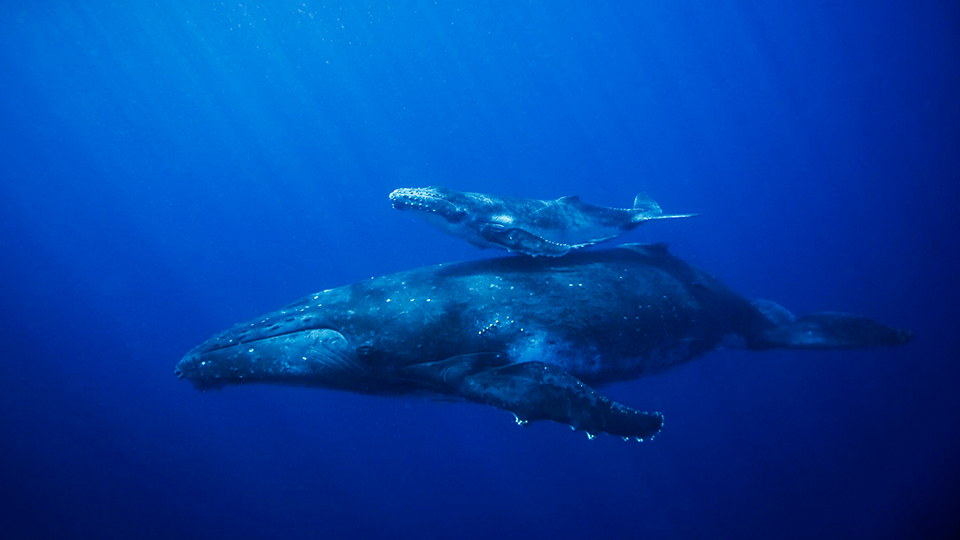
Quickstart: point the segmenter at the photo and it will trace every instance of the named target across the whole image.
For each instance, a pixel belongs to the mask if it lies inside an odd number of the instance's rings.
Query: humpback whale
[[[230,328],[189,351],[176,366],[176,374],[202,390],[249,383],[269,383],[325,388],[377,395],[420,395],[485,404],[514,413],[518,423],[549,419],[586,432],[590,438],[601,432],[629,439],[648,440],[661,431],[663,416],[658,412],[642,412],[609,400],[595,389],[605,384],[660,373],[725,344],[735,342],[754,351],[772,348],[825,349],[898,345],[909,340],[911,333],[859,316],[825,311],[797,318],[774,302],[745,300],[709,274],[670,254],[664,245],[630,244],[607,250],[577,252],[561,258],[508,257],[414,269],[308,295],[276,311]]]
[[[413,211],[441,230],[464,239],[480,248],[496,248],[532,256],[560,257],[571,251],[611,239],[650,220],[692,217],[697,214],[665,215],[657,203],[645,194],[638,195],[631,209],[610,208],[583,203],[576,195],[553,200],[522,199],[456,191],[441,187],[397,189],[389,195],[395,209]]]

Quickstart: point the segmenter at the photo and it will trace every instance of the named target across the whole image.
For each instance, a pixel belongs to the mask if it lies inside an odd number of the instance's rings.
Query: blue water
[[[949,537],[960,525],[960,381],[957,277],[960,216],[960,11],[956,2],[569,2],[349,2],[297,0],[250,4],[203,2],[21,2],[0,12],[0,359],[0,536],[7,538],[744,538]],[[576,194],[595,205],[628,206],[637,192],[646,191],[669,213],[701,212],[700,218],[648,224],[620,240],[662,242],[746,296],[773,299],[797,313],[825,310],[851,311],[915,331],[907,347],[848,352],[720,351],[663,375],[607,387],[604,394],[639,409],[665,411],[664,432],[643,446],[604,436],[593,441],[550,422],[518,428],[509,413],[476,405],[362,396],[315,389],[250,386],[200,394],[172,372],[184,352],[231,324],[275,309],[303,294],[421,265],[491,256],[389,207],[389,191],[422,184],[540,199]]]

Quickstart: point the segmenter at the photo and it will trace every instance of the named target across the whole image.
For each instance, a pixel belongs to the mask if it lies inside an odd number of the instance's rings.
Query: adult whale
[[[590,387],[666,371],[726,342],[737,341],[750,349],[784,348],[817,349],[895,345],[909,341],[910,334],[863,317],[827,312],[796,318],[773,302],[745,300],[708,274],[671,255],[663,245],[630,244],[607,250],[577,253],[558,259],[511,257],[414,269],[310,295],[274,312],[228,329],[187,353],[176,367],[176,373],[202,390],[244,383],[271,383],[330,388],[370,394],[418,394],[459,398],[513,412],[520,423],[547,418],[587,432],[591,437],[600,432],[643,440],[660,432],[662,414],[640,412],[608,400]]]
[[[555,257],[611,239],[650,220],[692,217],[697,214],[665,215],[657,203],[645,194],[638,194],[631,209],[611,208],[584,203],[575,195],[553,200],[523,199],[457,191],[442,187],[399,188],[389,195],[394,208],[414,212],[436,227],[452,235],[460,237],[479,248],[496,248],[526,255]]]

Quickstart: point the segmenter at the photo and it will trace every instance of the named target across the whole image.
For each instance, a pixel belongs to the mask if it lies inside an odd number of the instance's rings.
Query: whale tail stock
[[[700,214],[691,214],[665,215],[659,205],[645,193],[639,193],[636,197],[634,202],[633,209],[637,213],[632,217],[632,222],[638,224],[647,221],[657,219],[668,219],[694,217]]]
[[[747,336],[747,344],[749,348],[759,350],[773,348],[812,349],[828,349],[861,348],[900,345],[912,340],[912,332],[892,327],[869,318],[851,314],[835,312],[818,312],[796,318],[786,309],[773,302],[765,300],[754,300],[752,303],[766,319],[763,327]]]

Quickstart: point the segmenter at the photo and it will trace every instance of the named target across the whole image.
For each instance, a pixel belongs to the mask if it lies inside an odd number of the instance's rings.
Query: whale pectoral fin
[[[464,379],[473,374],[489,369],[503,366],[507,364],[507,360],[500,354],[491,352],[482,352],[455,356],[441,361],[421,364],[415,364],[402,368],[396,375],[401,377],[414,379],[428,385],[448,390],[452,389],[456,390]]]
[[[495,226],[487,226],[480,229],[480,234],[484,239],[509,251],[522,253],[533,257],[540,256],[558,257],[567,254],[572,246],[550,241],[520,228],[506,228]]]
[[[592,436],[602,432],[627,438],[648,439],[660,432],[663,419],[660,413],[640,412],[611,401],[561,369],[539,362],[528,362],[502,366],[465,375],[456,389],[461,396],[470,401],[492,406],[512,412],[520,423],[541,420],[549,420],[568,425],[575,429],[583,430]]]
[[[906,343],[912,338],[912,334],[906,330],[894,328],[869,318],[845,313],[822,312],[807,315],[794,320],[769,318],[776,325],[761,331],[758,335],[748,336],[748,342],[751,348],[758,349],[777,347],[799,349],[828,349],[888,346]]]

